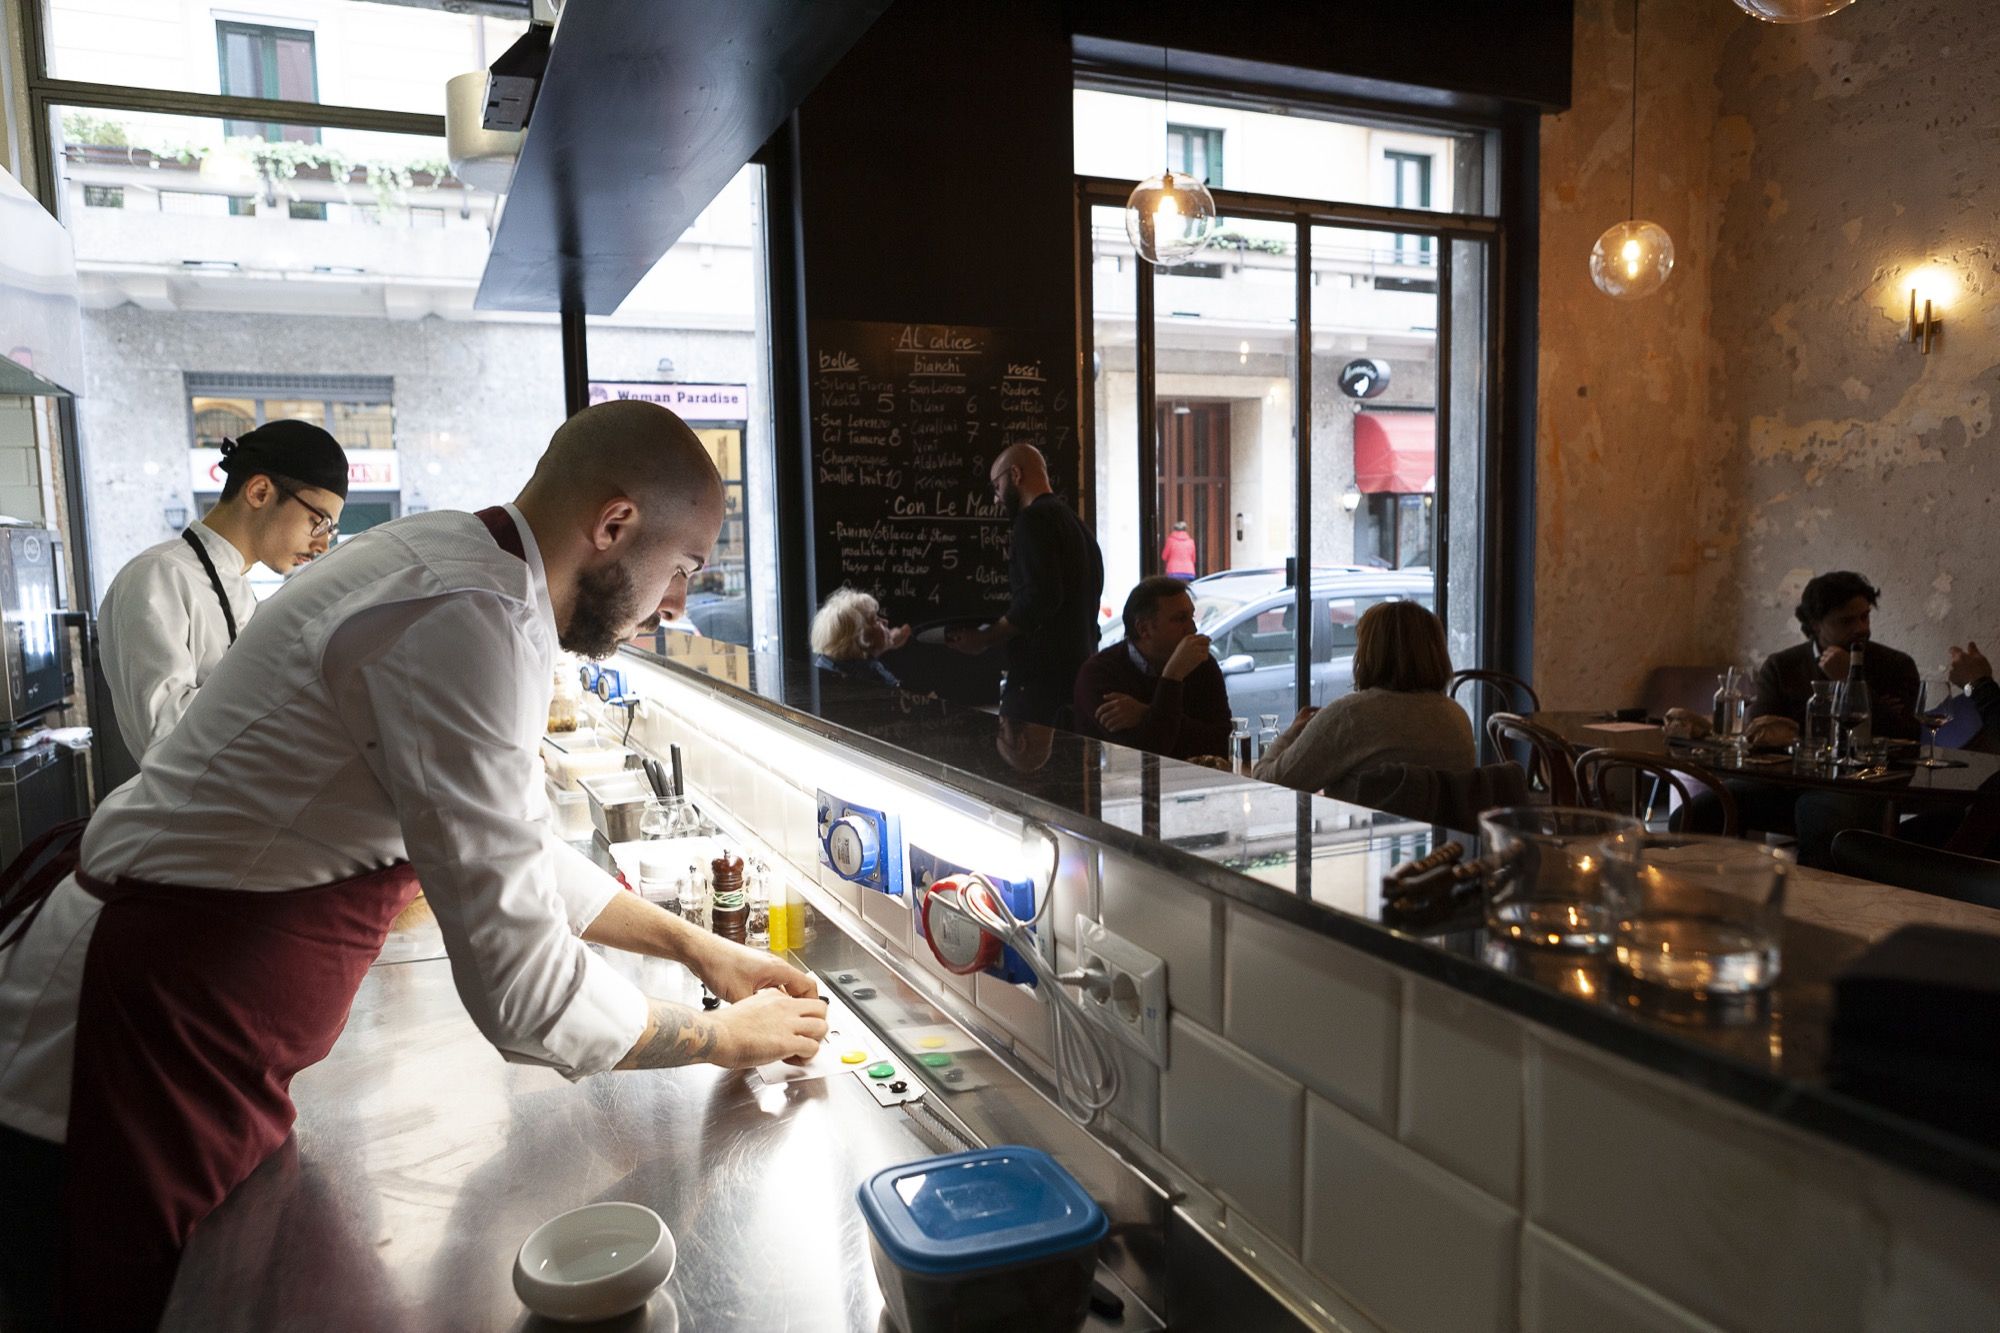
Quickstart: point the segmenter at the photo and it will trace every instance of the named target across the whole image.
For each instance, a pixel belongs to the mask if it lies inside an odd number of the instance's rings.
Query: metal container
[[[640,826],[647,804],[655,798],[650,781],[642,771],[628,770],[584,777],[577,781],[588,797],[592,821],[598,836],[608,843],[632,841],[640,837]]]

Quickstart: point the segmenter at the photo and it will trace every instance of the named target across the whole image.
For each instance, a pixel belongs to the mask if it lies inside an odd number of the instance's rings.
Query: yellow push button
[[[850,1050],[841,1054],[841,1062],[846,1065],[857,1065],[865,1063],[868,1059],[868,1053],[863,1050]]]
[[[945,1038],[933,1035],[921,1038],[917,1043],[923,1050],[940,1050],[947,1044]]]

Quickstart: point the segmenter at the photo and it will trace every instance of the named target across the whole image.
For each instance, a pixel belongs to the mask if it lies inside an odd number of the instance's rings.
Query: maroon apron
[[[294,1074],[324,1058],[344,1026],[351,1004],[395,917],[418,892],[414,872],[401,862],[335,882],[289,891],[245,891],[159,884],[127,878],[108,883],[78,872],[78,884],[104,903],[90,938],[79,998],[66,1144],[59,1305],[65,1325],[92,1331],[155,1328],[169,1296],[182,1247],[195,1226],[288,1137],[296,1113],[288,1092]],[[478,514],[501,548],[525,559],[518,532],[504,509],[492,508]],[[10,893],[10,903],[35,911],[53,884],[41,884],[41,894]]]

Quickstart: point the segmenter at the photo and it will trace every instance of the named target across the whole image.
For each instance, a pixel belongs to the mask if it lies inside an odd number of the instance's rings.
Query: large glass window
[[[87,392],[77,401],[94,586],[100,593],[124,563],[215,502],[220,484],[209,474],[221,441],[269,420],[292,417],[326,426],[351,453],[350,497],[343,535],[380,518],[437,507],[472,508],[513,497],[563,416],[560,343],[553,316],[491,315],[473,309],[497,201],[451,177],[440,140],[308,125],[271,140],[216,118],[58,108],[54,116],[62,212],[74,238],[81,286]],[[122,208],[86,207],[91,187],[121,189]],[[444,226],[414,224],[418,207],[443,217]],[[275,573],[252,580],[275,588]]]
[[[777,532],[769,353],[769,319],[763,284],[765,265],[763,173],[754,164],[741,170],[610,316],[587,321],[587,356],[593,400],[633,398],[659,402],[680,414],[709,446],[725,483],[725,522],[716,550],[689,595],[687,623],[703,635],[761,647],[775,647],[779,622],[777,595]]]
[[[1489,429],[1485,408],[1488,222],[1441,217],[1437,230],[1401,232],[1390,209],[1438,212],[1478,202],[1464,169],[1480,156],[1480,136],[1318,119],[1205,109],[1213,119],[1238,115],[1229,132],[1232,185],[1243,185],[1262,155],[1288,147],[1303,165],[1297,178],[1260,187],[1295,197],[1303,179],[1322,192],[1291,207],[1216,191],[1223,213],[1214,242],[1194,262],[1166,269],[1140,265],[1124,232],[1122,186],[1149,158],[1126,143],[1162,114],[1157,100],[1079,92],[1077,163],[1125,163],[1113,181],[1088,184],[1096,524],[1106,561],[1106,644],[1121,636],[1115,616],[1136,579],[1165,569],[1167,540],[1192,557],[1197,615],[1227,678],[1233,713],[1250,719],[1325,703],[1351,690],[1356,625],[1371,605],[1412,599],[1443,614],[1457,664],[1479,664],[1484,475]],[[1170,106],[1169,162],[1184,171],[1199,139]],[[1299,570],[1301,522],[1307,531],[1306,575]],[[1301,346],[1310,346],[1309,376],[1298,367]]]
[[[111,7],[102,0],[45,0],[50,74],[59,78],[143,88],[321,102],[336,105],[443,114],[445,82],[455,75],[485,68],[527,28],[524,21],[450,12],[456,5],[383,3],[372,0],[286,0],[279,6],[207,6],[188,0],[125,0]],[[268,137],[262,125],[245,125],[240,131]]]

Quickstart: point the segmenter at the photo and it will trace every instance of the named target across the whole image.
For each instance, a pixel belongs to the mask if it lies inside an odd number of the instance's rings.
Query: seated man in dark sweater
[[[1920,674],[1912,657],[1871,640],[1870,623],[1881,592],[1860,575],[1846,570],[1821,574],[1805,584],[1795,614],[1806,642],[1767,657],[1757,673],[1757,693],[1751,708],[1753,734],[1759,739],[1782,744],[1799,734],[1815,681],[1846,679],[1852,646],[1865,645],[1864,676],[1869,688],[1874,736],[1913,739],[1919,735],[1915,709]],[[1788,728],[1765,720],[1778,718],[1793,724]]]
[[[1223,676],[1210,651],[1209,638],[1195,632],[1194,603],[1183,580],[1157,576],[1142,580],[1127,598],[1124,609],[1125,640],[1090,657],[1076,679],[1073,703],[1075,729],[1082,734],[1175,758],[1224,754],[1230,730],[1230,708]]]

